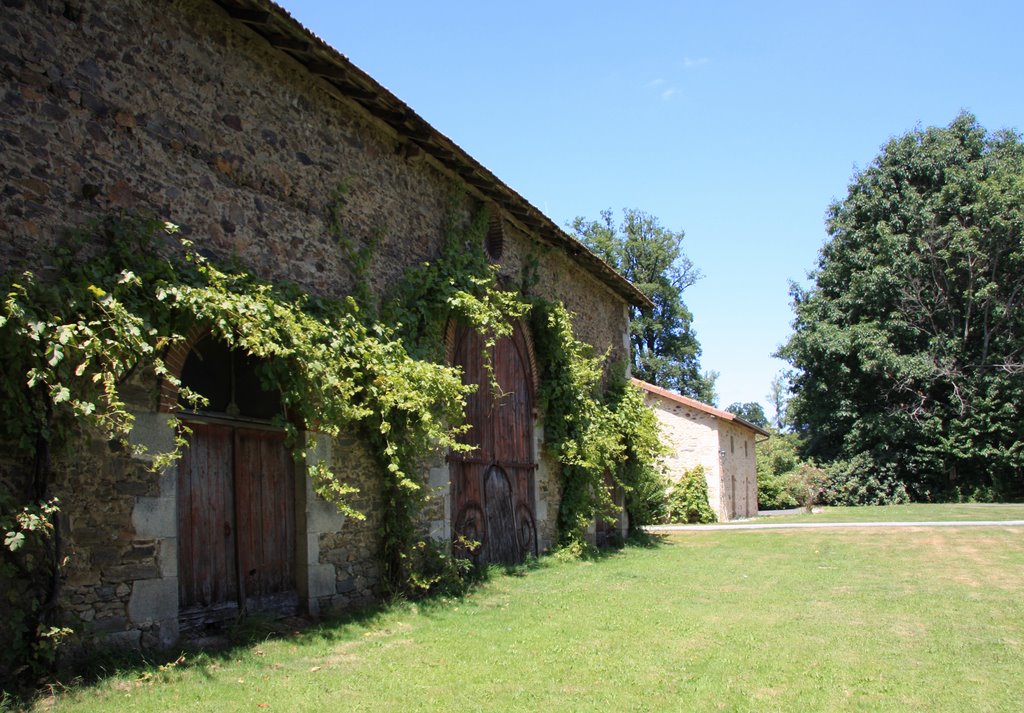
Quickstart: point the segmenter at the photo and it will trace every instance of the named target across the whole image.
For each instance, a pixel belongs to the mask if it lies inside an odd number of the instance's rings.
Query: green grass
[[[498,576],[465,599],[397,607],[364,621],[323,628],[238,649],[219,656],[199,656],[177,667],[127,670],[91,686],[67,690],[37,702],[37,708],[58,711],[598,711],[862,711],[1019,711],[1024,678],[1024,532],[1017,527],[888,530],[712,531],[679,533],[650,548],[633,547],[599,560],[561,563],[550,559],[524,576]]]
[[[773,516],[760,518],[756,522],[780,523],[793,522],[856,522],[901,521],[911,522],[936,521],[1024,520],[1024,504],[910,504],[906,505],[841,507],[814,508],[820,512]]]

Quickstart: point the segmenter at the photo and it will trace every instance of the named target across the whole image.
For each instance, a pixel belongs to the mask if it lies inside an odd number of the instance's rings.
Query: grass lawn
[[[884,506],[828,507],[820,508],[820,512],[773,516],[756,520],[771,523],[800,522],[855,522],[900,521],[910,522],[935,521],[1024,520],[1024,504],[957,504],[913,504]]]
[[[190,657],[182,666],[128,670],[91,686],[64,691],[36,702],[36,710],[73,711],[653,711],[862,711],[1020,711],[1024,672],[1024,529],[996,527],[886,530],[716,531],[678,533],[649,548],[632,547],[600,560],[562,563],[549,559],[524,576],[498,576],[465,599],[395,607],[366,621],[341,624],[237,649],[223,655]]]

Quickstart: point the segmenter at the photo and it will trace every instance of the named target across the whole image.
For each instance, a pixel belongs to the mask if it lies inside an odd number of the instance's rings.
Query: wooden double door
[[[183,628],[195,628],[234,617],[244,612],[295,613],[298,602],[296,590],[295,488],[294,465],[282,431],[236,424],[190,422],[189,445],[178,465],[177,500],[178,505],[179,615]]]
[[[459,537],[481,544],[472,554],[473,558],[484,563],[517,564],[530,554],[537,554],[536,514],[533,494],[536,465],[533,454],[533,375],[527,334],[518,324],[513,334],[489,347],[482,335],[463,325],[454,327],[451,358],[452,364],[463,368],[463,382],[480,386],[467,400],[467,422],[470,428],[461,440],[475,449],[467,453],[453,453],[449,456],[453,533],[457,546]],[[493,372],[493,382],[488,372],[488,362]]]

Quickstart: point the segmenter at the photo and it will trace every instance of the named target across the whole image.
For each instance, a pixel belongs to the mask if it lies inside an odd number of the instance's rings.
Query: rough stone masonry
[[[313,293],[340,298],[352,291],[353,273],[329,228],[328,205],[340,200],[344,235],[357,244],[379,241],[371,269],[373,291],[385,296],[408,268],[437,256],[443,241],[448,200],[457,186],[465,189],[464,217],[487,204],[502,223],[505,239],[500,263],[503,281],[516,285],[528,260],[540,266],[536,293],[563,301],[577,316],[577,335],[617,361],[626,357],[630,285],[608,273],[543,216],[421,120],[399,125],[380,106],[412,111],[312,37],[272,3],[187,0],[2,0],[0,19],[0,260],[4,270],[46,272],[45,253],[69,230],[98,217],[121,213],[151,215],[175,223],[206,255],[234,260],[265,280],[288,280]],[[156,477],[140,462],[93,443],[87,451],[59,464],[55,493],[63,502],[62,528],[67,549],[61,609],[81,641],[152,647],[171,644],[179,637],[176,489],[174,469]],[[320,442],[307,453],[307,463],[325,459],[362,491],[356,506],[370,515],[365,522],[348,521],[313,494],[305,476],[298,485],[298,589],[304,609],[312,614],[366,605],[379,594],[379,474],[363,443],[351,438]],[[144,371],[128,388],[138,418],[134,440],[158,451],[174,435],[158,402],[159,379]],[[555,537],[558,497],[556,465],[542,453],[542,423],[536,423],[538,541],[546,548]],[[423,525],[440,537],[451,536],[446,500],[447,467],[439,462],[423,474],[438,496]]]

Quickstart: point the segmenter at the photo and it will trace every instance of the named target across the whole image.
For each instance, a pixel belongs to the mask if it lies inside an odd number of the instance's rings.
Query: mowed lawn
[[[964,503],[962,504],[917,504],[859,507],[815,507],[814,512],[781,515],[758,519],[757,522],[776,523],[801,522],[814,523],[897,521],[910,522],[945,521],[1024,520],[1024,504],[988,504]]]
[[[115,675],[95,685],[37,700],[36,709],[63,711],[509,711],[769,711],[773,710],[1016,711],[1024,700],[1024,528],[997,527],[875,530],[715,531],[678,533],[649,548],[632,547],[594,562],[547,561],[523,576],[499,576],[465,599],[395,607],[366,621],[326,627],[212,656],[200,655],[161,672],[156,666]]]

